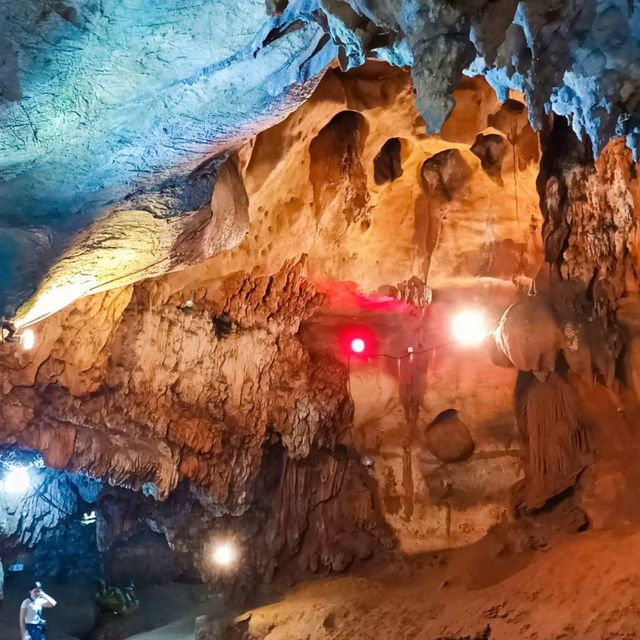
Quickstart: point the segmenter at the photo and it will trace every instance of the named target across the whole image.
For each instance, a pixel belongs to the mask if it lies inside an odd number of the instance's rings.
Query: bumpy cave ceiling
[[[165,2],[99,0],[2,0],[0,91],[0,259],[4,272],[0,294],[5,315],[12,315],[34,290],[46,272],[72,244],[76,233],[100,218],[98,231],[81,238],[74,258],[44,283],[44,302],[21,313],[22,323],[53,311],[82,295],[176,268],[191,261],[173,247],[190,222],[170,222],[171,218],[200,209],[208,201],[221,159],[211,159],[284,117],[307,97],[330,62],[336,57],[344,69],[356,67],[373,57],[411,68],[419,108],[430,132],[439,132],[453,105],[453,92],[463,75],[484,75],[502,101],[511,89],[523,92],[535,130],[541,127],[545,111],[568,115],[578,136],[588,135],[597,154],[612,136],[626,136],[628,145],[636,151],[638,128],[638,9],[635,2],[478,0],[454,2],[299,0],[263,3],[257,0],[236,3],[209,0]],[[232,231],[215,219],[210,253],[237,244],[247,225],[240,220]],[[121,263],[120,280],[104,273],[104,252]],[[151,233],[159,238],[156,244],[144,239]],[[110,247],[104,237],[115,238]]]

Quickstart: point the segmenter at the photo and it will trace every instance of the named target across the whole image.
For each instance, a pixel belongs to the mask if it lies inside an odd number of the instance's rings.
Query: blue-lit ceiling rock
[[[209,166],[211,183],[189,180],[193,170],[286,115],[308,97],[323,69],[336,57],[344,70],[361,65],[369,56],[411,68],[418,105],[430,132],[439,132],[453,106],[453,92],[463,75],[484,75],[503,100],[511,89],[524,93],[533,127],[540,128],[546,111],[568,116],[578,136],[589,135],[596,156],[611,137],[623,136],[635,153],[640,143],[640,4],[623,0],[457,0],[244,0],[240,3],[211,0],[180,0],[173,2],[100,0],[0,0],[0,261],[6,276],[0,284],[0,309],[11,310],[24,301],[77,231],[112,211],[145,212],[162,220],[201,209],[216,178],[216,163]]]
[[[337,51],[312,14],[313,3],[295,2],[278,17],[268,17],[263,0],[244,0],[240,3],[215,0],[179,0],[157,2],[152,0],[0,0],[0,263],[6,276],[0,285],[0,311],[12,311],[22,302],[77,231],[115,209],[143,210],[162,217],[198,210],[211,196],[211,191],[187,182],[188,176],[206,160],[284,117],[311,93],[313,81],[334,57]],[[136,206],[123,206],[120,201],[132,196]]]
[[[368,55],[388,60],[395,64],[411,66],[419,106],[430,131],[439,131],[452,107],[452,92],[462,75],[485,75],[502,100],[506,98],[509,88],[523,92],[527,101],[532,124],[540,128],[544,113],[551,111],[569,117],[578,136],[589,135],[596,155],[613,136],[625,135],[629,146],[637,153],[640,139],[640,4],[626,0],[521,0],[462,0],[456,3],[445,0],[323,0],[333,35],[342,47],[342,59],[349,65],[358,64]]]

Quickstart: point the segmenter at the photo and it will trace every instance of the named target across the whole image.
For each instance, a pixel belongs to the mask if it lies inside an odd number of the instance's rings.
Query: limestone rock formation
[[[532,278],[542,257],[535,189],[536,164],[529,148],[523,156],[519,136],[504,135],[503,183],[488,174],[471,148],[482,130],[497,135],[488,121],[512,122],[485,84],[469,80],[461,93],[461,103],[476,104],[477,111],[454,110],[444,137],[427,135],[416,108],[408,74],[376,63],[358,72],[329,71],[310,100],[282,123],[260,134],[239,152],[238,173],[248,200],[249,229],[238,246],[181,271],[95,294],[74,303],[36,325],[36,347],[29,352],[2,344],[2,441],[42,452],[47,466],[87,472],[121,486],[157,494],[129,522],[126,498],[118,498],[111,517],[106,516],[109,500],[99,503],[99,545],[104,551],[144,533],[145,520],[206,572],[200,541],[225,522],[249,540],[254,535],[261,500],[273,506],[264,516],[270,533],[250,562],[275,578],[285,565],[307,570],[343,569],[355,560],[381,551],[395,538],[403,549],[418,550],[463,544],[480,536],[508,510],[507,488],[520,477],[510,396],[516,370],[496,369],[481,350],[470,352],[450,344],[450,316],[470,300],[492,300],[487,310],[495,322],[518,293],[513,278]],[[477,452],[447,472],[424,444],[421,430],[450,406],[457,406]],[[344,336],[364,325],[379,355],[365,361],[345,359]],[[201,237],[195,234],[176,255],[183,265],[200,260]],[[392,138],[400,142],[384,152],[385,180],[381,182],[381,151]],[[242,204],[231,191],[234,212],[242,214]],[[198,496],[181,494],[185,482],[192,485]],[[272,469],[269,488],[264,486],[266,469]],[[517,120],[521,137],[529,126]]]
[[[452,409],[440,413],[426,429],[425,434],[427,446],[430,452],[442,462],[450,463],[459,462],[467,458],[473,453],[474,443],[468,428],[459,418],[456,410]]]
[[[570,4],[562,2],[546,3],[509,0],[448,3],[444,0],[430,0],[417,6],[407,1],[370,0],[364,3],[345,0],[323,3],[332,35],[342,49],[347,66],[360,65],[367,55],[402,65],[410,65],[419,107],[430,131],[439,132],[454,106],[453,93],[464,74],[485,76],[502,100],[507,100],[510,89],[524,93],[532,124],[537,130],[541,128],[545,112],[551,111],[570,118],[578,138],[584,132],[589,136],[597,155],[614,136],[626,136],[629,147],[637,149],[637,96],[638,70],[633,62],[640,42],[634,26],[638,7],[621,1],[602,4],[592,0]]]
[[[294,0],[272,3],[250,2],[241,19],[233,3],[179,3],[169,20],[163,20],[165,8],[140,0],[126,10],[112,0],[96,7],[90,2],[48,4],[35,0],[15,4],[7,1],[2,36],[1,106],[7,123],[0,145],[6,158],[0,190],[1,212],[0,244],[10,277],[1,289],[4,313],[12,313],[31,293],[48,268],[70,246],[74,233],[89,226],[106,204],[108,211],[159,209],[169,218],[195,209],[189,204],[203,189],[198,170],[220,150],[231,147],[286,116],[309,95],[335,56],[343,69],[353,68],[374,57],[411,70],[418,106],[429,131],[445,133],[455,104],[454,92],[464,88],[467,76],[484,76],[509,111],[518,93],[525,102],[533,128],[541,130],[546,112],[569,117],[578,139],[586,132],[597,156],[614,136],[623,136],[635,154],[638,140],[637,60],[637,7],[622,0],[604,4],[591,0],[573,4],[507,0],[450,3],[444,0],[430,0],[418,6],[411,2]],[[486,170],[499,180],[499,159],[506,150],[495,132],[473,133]],[[53,93],[44,89],[48,78],[62,90]],[[363,203],[353,203],[364,216]],[[536,140],[528,135],[530,151]],[[56,217],[47,222],[47,211]]]
[[[47,466],[104,478],[116,487],[97,498],[97,545],[119,572],[125,558],[144,563],[143,542],[162,536],[169,547],[147,545],[166,576],[190,566],[207,579],[217,579],[207,555],[208,542],[231,531],[247,554],[235,588],[248,594],[262,580],[284,580],[289,573],[337,571],[394,547],[414,553],[471,543],[513,512],[512,488],[524,477],[525,492],[514,501],[530,510],[577,484],[595,523],[609,521],[596,480],[617,472],[594,455],[605,446],[616,452],[628,445],[618,374],[623,350],[617,313],[635,282],[633,229],[636,186],[630,158],[622,143],[612,143],[597,160],[559,119],[542,140],[542,157],[523,104],[513,98],[502,106],[484,81],[466,79],[457,95],[458,103],[439,136],[428,133],[417,109],[408,73],[378,63],[347,73],[329,70],[311,98],[285,120],[255,137],[222,170],[211,204],[181,220],[147,211],[149,222],[177,230],[158,250],[159,266],[148,260],[141,267],[148,280],[101,281],[99,292],[71,303],[36,325],[36,348],[25,352],[12,343],[0,345],[3,377],[0,430],[3,443],[40,451]],[[483,308],[493,351],[456,344],[451,333],[452,318],[467,308]],[[58,265],[81,273],[83,256],[109,261],[113,216],[94,228]],[[352,353],[350,343],[356,336],[366,344],[364,354]],[[613,418],[625,425],[615,437],[606,430]],[[55,267],[46,289],[60,295]],[[119,246],[126,250],[126,234],[118,235]],[[601,184],[612,185],[602,198]]]
[[[0,132],[0,253],[3,269],[10,275],[0,283],[0,313],[11,315],[32,294],[49,267],[69,248],[75,235],[109,212],[162,210],[167,218],[196,210],[210,198],[214,176],[203,182],[200,168],[212,158],[286,116],[307,98],[337,50],[313,16],[315,8],[300,2],[270,19],[261,0],[250,0],[239,12],[235,3],[181,0],[168,6],[147,0],[135,0],[126,6],[116,0],[55,2],[2,0],[0,10],[4,18],[0,27],[0,114],[5,125]],[[140,225],[150,224],[148,215],[141,215]]]
[[[44,277],[37,290],[27,303],[16,312],[15,321],[19,327],[28,326],[61,309],[79,298],[102,291],[120,288],[146,278],[156,276],[201,262],[221,251],[238,244],[248,227],[247,196],[233,159],[228,159],[216,168],[214,176],[215,186],[211,197],[209,189],[187,205],[196,210],[185,216],[163,218],[159,209],[146,198],[145,203],[146,210],[123,210],[111,213],[87,229]],[[113,266],[117,261],[118,273],[114,275]],[[207,187],[211,181],[205,180]]]
[[[566,543],[568,533],[639,524],[640,333],[637,152],[640,139],[640,4],[631,2],[504,0],[249,0],[243,7],[221,1],[81,0],[0,0],[0,244],[2,332],[0,336],[0,551],[6,564],[65,580],[108,579],[111,583],[193,581],[224,593],[228,605],[286,587],[305,576],[343,572],[369,559],[390,559],[403,579],[388,604],[384,587],[361,576],[356,611],[374,612],[383,629],[413,637],[488,637],[492,631],[537,635],[527,618],[551,574],[545,562],[520,563],[557,543],[584,555],[585,567],[597,567],[589,540]],[[339,589],[318,606],[274,624],[264,610],[237,622],[227,639],[292,634],[352,637]],[[71,611],[77,635],[107,640],[142,630],[142,615],[103,624],[81,609]],[[557,620],[546,625],[554,637],[599,633],[605,627],[596,618],[561,628]],[[226,622],[204,616],[197,623],[197,637],[226,637]],[[419,610],[401,598],[420,598],[416,575],[438,594]],[[450,594],[466,603],[464,623],[443,608]],[[497,581],[518,590],[496,604]],[[572,570],[565,555],[550,552],[558,566]],[[16,469],[23,486],[10,486]],[[629,636],[623,623],[611,632]],[[223,543],[232,557],[219,559]],[[400,602],[400,616],[386,615]]]

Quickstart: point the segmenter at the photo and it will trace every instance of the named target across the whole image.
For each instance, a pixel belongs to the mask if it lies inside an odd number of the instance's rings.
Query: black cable
[[[415,355],[419,355],[433,351],[439,348],[453,344],[457,342],[456,340],[448,340],[448,341],[423,349],[415,351],[409,351],[402,355],[396,355],[385,353],[378,353],[371,355],[363,356],[365,355],[360,356],[359,354],[349,355],[348,360],[352,357],[356,358],[367,359],[378,357],[386,357],[392,359],[400,360]]]
[[[45,484],[46,480],[41,483],[39,488],[35,491],[33,495],[41,498],[51,506],[64,514],[68,517],[71,517],[75,514],[69,512],[61,506],[53,501],[54,500],[45,495],[43,488]]]

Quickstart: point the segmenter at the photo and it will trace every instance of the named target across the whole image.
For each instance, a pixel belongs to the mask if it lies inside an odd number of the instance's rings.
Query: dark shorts
[[[46,640],[46,626],[41,624],[26,624],[26,628],[31,640]]]

